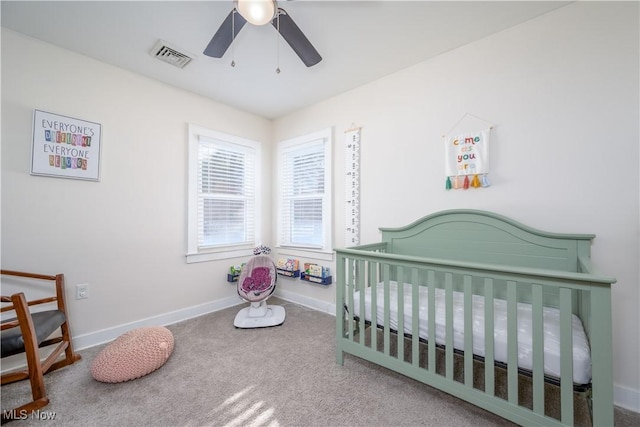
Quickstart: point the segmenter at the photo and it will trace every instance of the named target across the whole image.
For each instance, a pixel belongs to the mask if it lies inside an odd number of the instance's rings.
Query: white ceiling
[[[4,27],[175,86],[194,92],[239,109],[272,119],[333,96],[461,46],[531,19],[567,4],[559,1],[326,1],[280,1],[278,5],[286,10],[323,57],[320,63],[310,68],[305,67],[283,39],[278,43],[277,31],[270,25],[258,27],[247,24],[222,59],[209,58],[202,53],[217,29],[233,7],[232,0],[202,1],[3,1],[1,5],[1,22]],[[160,61],[148,53],[160,38],[196,58],[183,69]],[[232,52],[236,66],[231,68]]]

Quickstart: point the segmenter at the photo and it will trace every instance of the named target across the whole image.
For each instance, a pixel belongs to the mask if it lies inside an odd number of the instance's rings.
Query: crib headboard
[[[396,254],[461,261],[484,263],[575,272],[579,271],[579,256],[588,261],[590,257],[590,244],[595,235],[589,234],[565,234],[545,232],[529,227],[503,216],[486,211],[458,209],[438,212],[424,217],[406,226],[398,228],[380,228],[383,242],[387,243],[387,251]]]

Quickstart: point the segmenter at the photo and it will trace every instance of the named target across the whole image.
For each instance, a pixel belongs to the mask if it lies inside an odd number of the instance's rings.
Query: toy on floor
[[[147,375],[163,366],[173,352],[174,344],[174,339],[170,330],[161,326],[142,327],[131,330],[123,334],[110,343],[96,356],[91,365],[91,373],[95,380],[108,383],[117,383],[132,380]]]

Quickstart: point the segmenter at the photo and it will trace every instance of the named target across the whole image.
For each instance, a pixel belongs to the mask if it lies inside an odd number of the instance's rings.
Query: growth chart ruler
[[[345,247],[349,247],[358,245],[360,240],[360,228],[359,230],[360,217],[360,128],[351,128],[345,132],[345,174],[344,178],[345,186]]]

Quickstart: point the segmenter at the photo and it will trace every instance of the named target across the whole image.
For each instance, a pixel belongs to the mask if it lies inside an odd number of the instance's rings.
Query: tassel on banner
[[[470,176],[471,175],[448,176],[446,177],[445,186],[445,190],[452,190],[475,188],[485,188],[491,185],[488,178],[488,174],[478,174]]]

